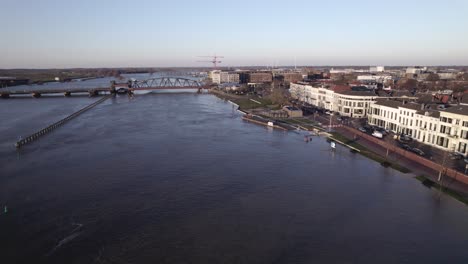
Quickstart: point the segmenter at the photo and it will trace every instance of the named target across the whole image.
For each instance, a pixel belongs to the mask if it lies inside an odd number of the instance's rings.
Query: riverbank
[[[415,176],[415,178],[421,181],[426,187],[430,181],[430,186],[439,188],[439,190],[456,199],[468,205],[468,186],[465,184],[447,176],[443,176],[441,181],[438,180],[438,172],[433,170],[402,156],[382,148],[379,146],[360,138],[355,138],[343,130],[338,130],[332,133],[333,137],[341,140],[352,146],[361,150],[360,154],[368,158],[378,162],[383,166],[387,166],[404,173],[412,173],[420,176]]]

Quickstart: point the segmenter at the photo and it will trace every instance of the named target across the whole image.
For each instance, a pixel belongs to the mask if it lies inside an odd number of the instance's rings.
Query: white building
[[[406,69],[406,73],[409,74],[419,74],[423,73],[427,71],[427,67],[409,67]]]
[[[368,72],[368,70],[358,69],[360,70],[352,69],[335,69],[333,68],[329,70],[330,74],[346,74],[357,73],[355,72],[361,73]]]
[[[383,66],[371,66],[369,70],[369,72],[383,72],[385,71],[385,67]]]
[[[211,77],[213,83],[219,84],[224,83],[239,83],[239,73],[233,72],[226,72],[218,70],[214,70],[210,72],[210,79]]]
[[[392,80],[393,78],[392,76],[388,75],[359,75],[358,77],[357,75],[357,80],[360,81],[373,82],[380,83],[384,83],[389,80]]]
[[[429,109],[423,104],[409,103],[393,100],[379,100],[371,105],[368,117],[369,124],[381,127],[397,133],[401,133],[409,135],[414,139],[420,142],[449,151],[456,151],[466,156],[468,152],[468,106],[463,105],[453,106],[445,110],[433,110]]]
[[[298,100],[320,108],[339,113],[340,115],[358,118],[365,117],[370,106],[379,96],[372,91],[354,91],[348,86],[336,85],[331,87],[319,86],[314,86],[307,83],[299,82],[297,83],[291,83],[290,89],[290,93],[292,97]]]

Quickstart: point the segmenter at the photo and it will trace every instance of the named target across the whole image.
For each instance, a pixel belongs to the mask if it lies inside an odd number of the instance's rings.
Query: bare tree
[[[429,81],[434,82],[439,81],[439,75],[435,73],[428,73],[430,74],[426,77],[426,81]]]
[[[269,96],[269,98],[272,102],[274,104],[278,104],[282,106],[287,104],[288,102],[288,97],[285,90],[281,88],[274,88]]]

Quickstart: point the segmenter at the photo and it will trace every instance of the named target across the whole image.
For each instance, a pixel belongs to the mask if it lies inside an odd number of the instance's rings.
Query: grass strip
[[[446,194],[465,204],[466,205],[468,205],[468,197],[465,195],[461,194],[461,193],[446,187],[442,186],[423,175],[421,175],[414,177],[418,180],[421,181],[422,184],[429,188],[435,188],[440,190]]]
[[[359,144],[354,140],[348,138],[336,132],[331,132],[331,133],[334,137],[329,139],[333,140],[333,138],[334,138],[345,143],[346,144],[360,150],[360,154],[368,158],[378,162],[384,166],[393,168],[394,169],[403,173],[407,173],[411,172],[411,170],[394,162],[390,162],[384,157],[378,154]]]

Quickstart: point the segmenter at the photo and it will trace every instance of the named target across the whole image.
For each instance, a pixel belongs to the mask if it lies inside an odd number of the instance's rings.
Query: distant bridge
[[[154,90],[178,90],[195,89],[200,92],[204,89],[209,89],[209,86],[200,81],[191,79],[175,77],[161,77],[157,78],[153,78],[145,80],[130,80],[125,83],[117,83],[114,81],[111,82],[109,87],[89,88],[54,88],[48,89],[46,88],[38,89],[18,90],[13,88],[0,90],[0,96],[3,98],[8,98],[15,95],[27,95],[29,94],[36,98],[46,94],[62,94],[66,96],[70,96],[73,94],[82,93],[86,93],[92,96],[102,93],[126,93],[131,94],[135,91]]]

